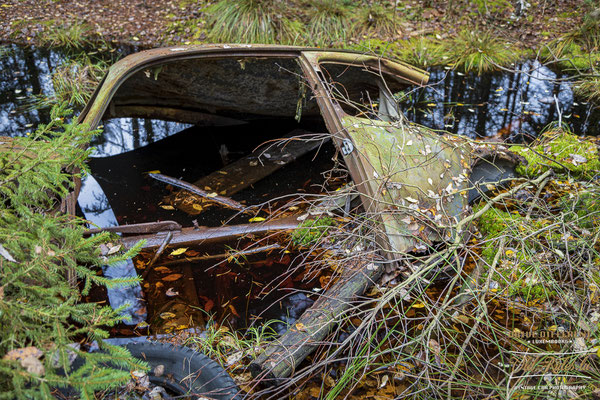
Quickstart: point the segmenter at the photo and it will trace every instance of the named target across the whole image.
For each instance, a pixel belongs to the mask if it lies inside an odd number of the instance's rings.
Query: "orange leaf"
[[[162,278],[162,280],[167,281],[174,281],[179,279],[184,275],[180,274],[171,274]]]

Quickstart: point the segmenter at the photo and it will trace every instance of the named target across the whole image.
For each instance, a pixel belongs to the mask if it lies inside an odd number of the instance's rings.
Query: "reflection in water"
[[[120,118],[108,120],[104,124],[102,134],[95,137],[92,141],[91,146],[95,147],[92,157],[106,157],[119,154],[136,149],[165,138],[192,126],[188,124],[158,120],[130,118]]]
[[[516,73],[496,73],[479,76],[436,68],[432,69],[428,87],[416,91],[402,106],[409,120],[432,128],[472,137],[497,136],[514,142],[535,137],[548,123],[558,120],[559,116],[554,98],[556,95],[563,121],[569,123],[576,134],[597,135],[600,120],[594,106],[583,102],[576,103],[570,83],[564,80],[566,76],[558,74],[536,61],[528,61],[516,67]]]
[[[107,198],[100,186],[92,176],[88,175],[83,178],[81,191],[78,200],[79,205],[86,219],[96,226],[101,227],[117,226],[118,222],[111,208]],[[146,319],[146,309],[142,299],[143,297],[140,285],[138,284],[134,286],[121,286],[113,287],[108,289],[108,296],[111,307],[115,309],[122,307],[121,314],[128,319],[123,322],[127,324],[136,325]],[[131,259],[126,260],[109,265],[103,267],[104,276],[111,279],[124,278],[129,278],[137,276],[135,268]]]
[[[51,76],[51,71],[63,60],[62,56],[55,52],[21,47],[14,45],[2,45],[0,49],[0,136],[24,136],[39,124],[49,122],[49,114],[47,110],[31,110],[26,107],[31,96],[36,94],[51,95],[53,91]]]

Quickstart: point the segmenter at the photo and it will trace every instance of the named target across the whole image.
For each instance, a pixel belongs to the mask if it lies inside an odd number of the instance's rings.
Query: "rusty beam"
[[[195,245],[206,243],[222,242],[251,234],[264,234],[295,229],[301,223],[295,216],[291,216],[267,221],[259,223],[243,224],[238,225],[217,227],[183,228],[179,231],[172,232],[173,236],[168,247],[176,246]],[[126,249],[131,248],[141,240],[147,240],[141,249],[149,249],[158,248],[165,240],[167,232],[161,232],[154,234],[132,236],[121,239],[121,244]]]

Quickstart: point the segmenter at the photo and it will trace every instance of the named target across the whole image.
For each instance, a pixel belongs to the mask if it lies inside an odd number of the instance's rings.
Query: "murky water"
[[[559,119],[568,124],[575,133],[583,135],[598,135],[600,131],[600,113],[595,105],[579,100],[575,97],[567,75],[557,73],[536,61],[527,61],[515,67],[515,72],[490,73],[480,76],[439,68],[431,68],[429,85],[410,94],[402,105],[403,109],[409,120],[429,127],[475,138],[494,136],[498,138],[515,142],[527,141],[533,138],[548,124]]]

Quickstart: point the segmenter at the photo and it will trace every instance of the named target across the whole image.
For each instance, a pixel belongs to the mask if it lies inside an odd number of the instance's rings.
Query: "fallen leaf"
[[[159,364],[154,368],[153,373],[154,376],[159,377],[163,375],[165,371],[165,368],[163,364]]]
[[[0,244],[0,255],[7,260],[11,262],[16,262],[16,261],[4,247]]]
[[[180,293],[176,291],[172,288],[169,288],[165,293],[166,295],[170,297],[176,296]]]
[[[120,250],[121,246],[122,245],[117,245],[112,247],[108,250],[108,251],[106,255],[110,255],[114,254]]]
[[[262,217],[254,217],[247,220],[250,222],[258,222],[265,221],[266,219]]]
[[[304,324],[300,322],[297,322],[295,325],[295,326],[298,331],[302,331],[302,332],[306,331],[306,328]]]
[[[10,351],[4,355],[3,359],[11,361],[22,360],[28,357],[32,357],[39,358],[43,355],[43,352],[33,345],[28,347],[14,349]]]
[[[147,171],[148,174],[159,174],[162,172],[159,170],[154,170],[150,171]]]
[[[160,205],[160,207],[166,210],[175,210],[175,208],[173,206],[169,205]]]
[[[167,281],[174,281],[179,279],[184,275],[180,274],[170,274],[172,275],[168,275],[162,278],[162,280]]]
[[[45,374],[45,369],[43,365],[37,357],[30,356],[20,361],[21,366],[26,369],[28,373],[36,375],[41,376]]]
[[[164,312],[159,315],[161,319],[171,319],[176,317],[176,314],[175,314],[171,312]]]
[[[194,204],[193,203],[192,208],[198,211],[202,211],[203,209],[204,208],[200,205],[198,204]]]
[[[417,302],[412,305],[413,308],[423,308],[426,306],[423,303]]]
[[[189,249],[187,248],[180,248],[175,250],[170,253],[171,256],[175,256],[180,255],[184,253]]]
[[[205,304],[204,306],[204,310],[207,312],[209,312],[213,309],[214,305],[214,301],[210,299],[208,299]]]
[[[232,304],[229,304],[228,308],[229,308],[233,315],[234,315],[239,318],[240,316],[235,308]]]

